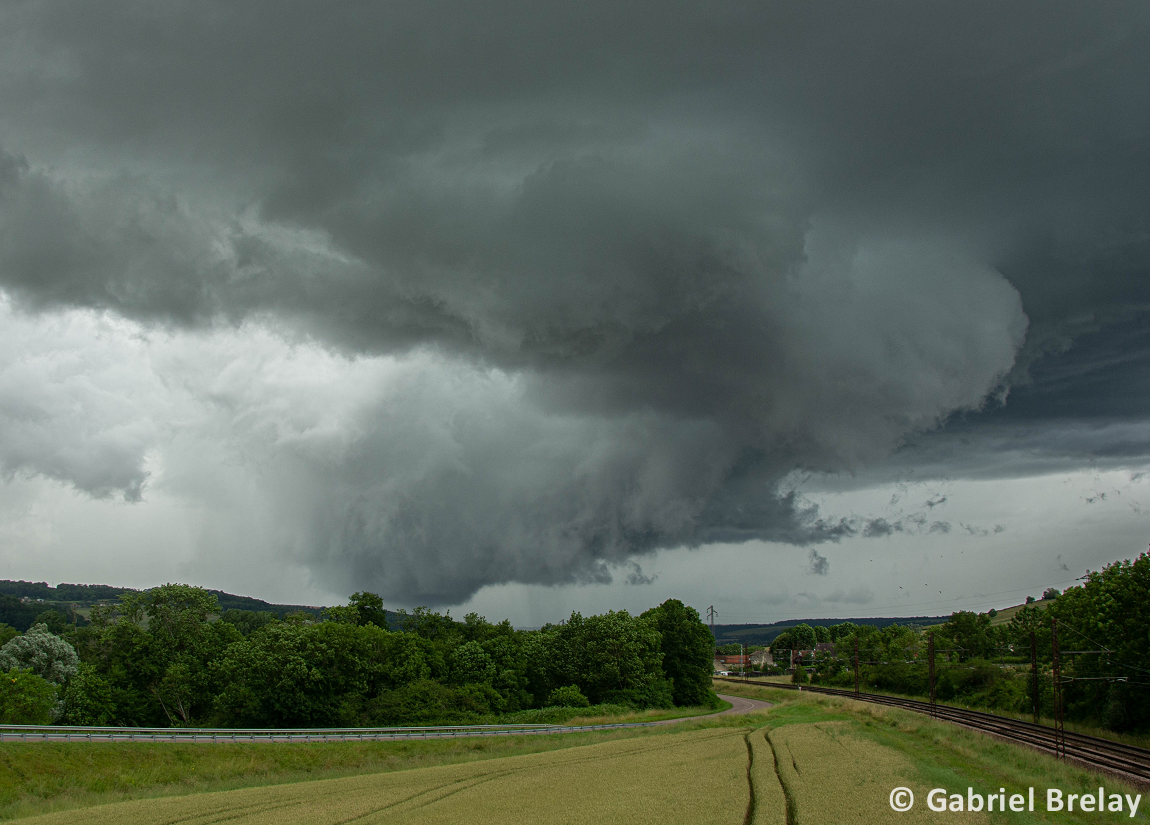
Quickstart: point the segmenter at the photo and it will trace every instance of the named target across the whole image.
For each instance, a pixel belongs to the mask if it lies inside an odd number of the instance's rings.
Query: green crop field
[[[191,825],[225,820],[236,825],[295,823],[322,825],[354,821],[368,823],[608,823],[740,823],[744,820],[747,795],[747,750],[742,729],[718,728],[600,743],[576,748],[467,764],[161,799],[139,800],[85,809],[82,820],[93,825],[139,825],[177,821]],[[77,822],[77,811],[66,811],[26,820],[45,825]]]
[[[168,785],[152,786],[153,796],[101,804],[98,795],[72,797],[50,813],[34,804],[9,809],[6,817],[46,825],[78,822],[112,825],[228,822],[237,825],[362,822],[366,823],[750,823],[760,825],[840,825],[897,822],[1035,822],[1084,823],[1129,821],[1128,813],[931,812],[924,802],[932,787],[965,793],[968,786],[983,794],[1055,787],[1080,794],[1105,786],[1108,792],[1137,795],[1137,790],[1038,753],[905,711],[842,699],[746,685],[723,684],[723,690],[777,703],[768,713],[690,721],[673,727],[558,737],[513,737],[496,742],[406,743],[402,753],[391,742],[358,751],[323,745],[202,746],[176,751],[179,746],[71,745],[54,753],[70,756],[70,772],[84,772],[81,756],[87,753],[106,775],[153,757],[164,763]],[[300,780],[300,775],[270,772],[259,786],[222,789],[219,783],[178,788],[181,770],[188,775],[226,759],[235,764],[248,758],[292,762],[323,777],[341,766],[360,775]],[[34,773],[31,757],[52,755],[51,748],[28,745],[16,750],[0,747],[9,772]],[[917,803],[908,814],[891,811],[888,794],[898,785],[913,789]]]

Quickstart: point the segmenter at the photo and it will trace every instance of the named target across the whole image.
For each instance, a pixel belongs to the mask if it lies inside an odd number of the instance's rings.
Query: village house
[[[715,654],[713,662],[713,671],[716,673],[726,673],[736,670],[748,669],[750,662],[750,656],[737,654]]]
[[[749,657],[751,666],[756,669],[761,670],[774,664],[774,660],[769,647],[758,651],[753,652]]]

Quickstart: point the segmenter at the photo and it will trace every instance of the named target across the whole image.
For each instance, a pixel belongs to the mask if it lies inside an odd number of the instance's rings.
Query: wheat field
[[[792,825],[871,825],[882,822],[896,822],[908,825],[939,821],[939,814],[930,812],[925,803],[925,797],[930,788],[923,785],[913,762],[893,749],[851,733],[849,722],[786,725],[767,732],[758,732],[773,749],[778,772],[792,809]],[[919,801],[910,812],[896,813],[888,807],[891,789],[900,786],[910,787]],[[977,823],[989,821],[984,813],[946,813],[946,823]]]
[[[455,823],[589,823],[688,823],[734,825],[744,822],[748,801],[746,729],[727,728],[645,737],[475,763],[195,795],[130,801],[84,809],[81,819],[91,825],[205,825],[225,821],[232,825],[316,825],[396,823],[451,825]],[[38,825],[70,825],[77,821],[77,811],[63,811],[23,820]]]

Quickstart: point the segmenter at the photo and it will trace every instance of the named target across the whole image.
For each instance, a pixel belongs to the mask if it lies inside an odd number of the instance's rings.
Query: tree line
[[[399,612],[393,628],[378,595],[357,592],[346,605],[327,609],[321,617],[221,608],[215,594],[195,586],[168,584],[148,591],[123,593],[116,604],[93,607],[88,626],[72,627],[59,614],[46,616],[22,635],[9,628],[0,648],[0,669],[8,673],[0,693],[0,723],[145,726],[288,727],[344,727],[557,719],[557,708],[659,708],[718,705],[711,685],[712,637],[696,611],[674,598],[635,617],[622,610],[586,617],[574,612],[568,620],[533,631],[515,630],[507,620],[495,625],[472,613],[460,621],[425,608]]]
[[[932,635],[936,652],[936,699],[1029,715],[1037,704],[1041,716],[1054,716],[1053,654],[1055,625],[1058,635],[1065,718],[1123,732],[1150,731],[1150,557],[1145,552],[1136,559],[1119,561],[1086,575],[1084,582],[1061,593],[1049,589],[1041,601],[1030,600],[1005,623],[993,624],[994,612],[980,614],[960,610],[937,628],[919,630],[893,625],[880,629],[846,623],[825,627],[798,626],[779,635],[770,646],[779,671],[793,669],[793,679],[848,689],[855,684],[854,656],[858,643],[860,688],[923,697],[929,694],[928,646]],[[791,651],[807,651],[795,669],[789,668]],[[834,644],[833,650],[812,652],[819,642]],[[1032,647],[1038,679],[1032,668]]]

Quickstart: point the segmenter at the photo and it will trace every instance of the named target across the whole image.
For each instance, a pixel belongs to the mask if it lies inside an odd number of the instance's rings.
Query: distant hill
[[[44,582],[0,580],[0,621],[25,631],[32,619],[41,612],[53,608],[70,617],[72,604],[84,609],[103,602],[116,602],[122,594],[140,592],[133,588],[111,586],[62,583],[53,587]],[[219,590],[209,589],[219,600],[221,611],[233,609],[275,613],[280,619],[292,612],[305,612],[318,617],[325,607],[321,606],[275,604],[251,597],[236,595]],[[31,599],[32,603],[22,602],[21,599]]]
[[[230,594],[219,590],[211,589],[207,592],[216,595],[222,611],[234,609],[276,613],[280,618],[290,613],[297,612],[305,612],[318,617],[325,608],[321,606],[274,604],[255,598]]]
[[[1010,607],[1002,608],[997,610],[995,615],[991,617],[991,625],[1007,624],[1027,604],[1019,604]],[[1047,606],[1053,603],[1053,600],[1039,599],[1029,605],[1040,610],[1045,610]]]
[[[116,600],[122,593],[137,592],[131,588],[114,587],[106,585],[64,584],[53,587],[44,582],[36,582],[0,580],[0,594],[49,602],[73,602],[83,605],[93,604],[106,600]]]
[[[915,617],[846,618],[840,619],[806,619],[786,620],[768,624],[716,624],[714,629],[717,645],[732,643],[740,643],[746,645],[767,645],[785,630],[804,623],[810,626],[829,626],[845,622],[882,628],[892,625],[898,625],[914,628],[920,628],[940,624],[948,620],[950,616],[934,617]]]

